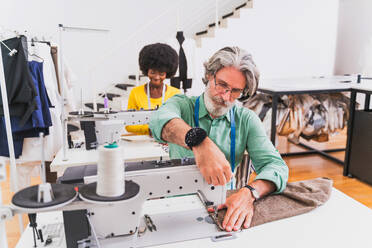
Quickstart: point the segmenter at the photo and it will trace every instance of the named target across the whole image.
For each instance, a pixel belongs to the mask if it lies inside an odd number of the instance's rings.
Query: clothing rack
[[[27,41],[33,43],[31,44],[33,47],[34,43],[43,43],[48,45],[51,46],[51,42],[49,41],[40,41],[36,39],[36,40],[33,38],[31,38],[31,41]]]
[[[4,68],[2,56],[2,51],[0,48],[0,76],[1,92],[2,100],[4,115],[6,134],[8,145],[9,154],[10,172],[10,184],[11,188],[10,188],[12,192],[17,192],[19,188],[18,183],[18,177],[16,161],[15,155],[14,144],[11,122],[9,106],[9,100],[7,94],[7,88],[5,78]],[[8,56],[14,56],[18,51],[9,47],[6,43],[1,40],[0,39],[0,43],[9,51]],[[23,224],[22,215],[18,215],[20,231],[23,232]],[[30,42],[51,44],[51,41],[40,41],[32,38]],[[14,36],[10,38],[19,37],[21,36],[18,32],[14,32]],[[0,238],[6,242],[6,236]]]
[[[2,99],[5,121],[7,136],[9,153],[10,157],[11,185],[11,191],[16,192],[18,188],[17,178],[16,165],[14,150],[13,138],[12,133],[10,119],[9,106],[8,102],[7,91],[5,81],[5,76],[2,57],[2,52],[0,48],[0,80]],[[16,53],[11,53],[11,52],[16,49],[11,49],[5,45],[5,43],[1,41],[10,52],[10,53],[7,55],[12,56]]]
[[[5,121],[7,137],[10,160],[10,175],[11,181],[10,185],[11,187],[11,191],[16,192],[18,189],[17,175],[13,141],[12,131],[11,127],[10,118],[9,108],[7,94],[4,69],[2,57],[2,49],[0,49],[0,83],[2,99]],[[19,225],[21,233],[24,231],[23,224],[22,216],[20,214],[18,217],[19,221]],[[4,240],[5,246],[7,248],[5,228],[2,227],[0,228],[5,230],[0,235],[2,235],[1,239]],[[10,51],[9,56],[13,56],[17,51],[15,49],[11,50],[10,48],[6,46]],[[11,52],[15,50],[15,53]],[[0,186],[0,192],[1,190],[1,184]],[[1,41],[2,45],[4,43]],[[0,202],[0,206],[1,204],[3,202]]]

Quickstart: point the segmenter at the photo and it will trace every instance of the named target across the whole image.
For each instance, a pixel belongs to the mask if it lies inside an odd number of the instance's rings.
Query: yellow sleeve
[[[127,106],[127,110],[133,110],[133,109],[137,110],[135,95],[135,89],[133,89],[130,94],[129,97]]]
[[[127,109],[130,110],[134,109],[135,110],[139,110],[142,108],[146,109],[145,108],[145,106],[142,106],[141,103],[137,102],[137,99],[139,93],[138,91],[142,89],[139,87],[135,87],[131,92],[129,96]],[[149,135],[149,130],[148,125],[130,125],[125,127],[128,132],[133,133],[139,135]]]
[[[167,86],[170,88],[167,91],[166,95],[165,100],[166,101],[173,96],[177,94],[180,94],[181,93],[180,89],[177,88],[172,86]]]

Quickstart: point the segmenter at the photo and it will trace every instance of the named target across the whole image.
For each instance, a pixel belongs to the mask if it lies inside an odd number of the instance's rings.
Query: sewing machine
[[[79,187],[78,193],[80,197],[72,196],[73,201],[69,200],[64,204],[59,203],[55,207],[51,206],[38,208],[27,207],[23,202],[19,203],[20,195],[25,193],[29,194],[28,188],[19,192],[14,196],[11,208],[12,214],[23,213],[34,213],[61,210],[68,216],[69,212],[74,213],[74,219],[65,218],[64,222],[68,247],[86,247],[92,244],[107,248],[140,246],[141,247],[201,238],[217,236],[226,233],[219,230],[214,223],[214,219],[209,215],[205,207],[212,207],[225,202],[226,186],[213,186],[206,183],[195,164],[194,159],[182,159],[182,160],[148,161],[126,163],[125,170],[125,192],[123,196],[112,198],[96,195],[96,166],[83,166],[69,168],[59,180],[68,187],[74,187],[74,185],[68,185],[67,182],[76,182]],[[181,206],[179,211],[149,215],[143,211],[143,207],[147,200],[156,199],[167,197],[184,196],[190,194],[198,194],[200,202],[194,204],[200,206],[201,202],[204,208],[197,207],[191,210],[183,210]],[[69,229],[79,223],[88,223],[85,229],[78,232],[90,234],[86,237],[80,237],[75,246],[70,245]],[[74,210],[83,210],[80,215]]]
[[[105,111],[103,112],[73,112],[69,114],[68,119],[69,120],[81,121],[86,122],[94,122],[94,125],[89,126],[90,130],[84,130],[86,136],[89,132],[91,135],[96,135],[96,139],[99,146],[106,143],[119,142],[123,130],[125,126],[130,125],[147,124],[149,123],[151,114],[157,110],[142,110],[138,111],[126,110],[128,111],[114,112]]]

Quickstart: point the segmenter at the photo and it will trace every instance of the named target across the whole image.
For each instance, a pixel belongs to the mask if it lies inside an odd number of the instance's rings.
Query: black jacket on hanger
[[[8,99],[10,115],[20,117],[20,125],[23,126],[30,117],[33,111],[37,109],[36,100],[37,93],[28,68],[27,55],[27,40],[25,36],[21,36],[2,41],[11,49],[15,49],[18,51],[13,56],[9,56],[9,50],[1,43],[3,66],[4,64],[4,73]],[[0,101],[0,115],[4,115],[4,113],[2,101]]]
[[[178,51],[179,59],[179,75],[180,76],[171,78],[171,86],[178,88],[180,88],[181,87],[180,83],[182,82],[182,88],[186,91],[187,89],[191,88],[192,80],[187,78],[187,62],[185,53],[183,48],[182,45],[185,40],[185,39],[184,35],[182,31],[178,31],[176,35],[176,38],[180,46],[179,53]]]

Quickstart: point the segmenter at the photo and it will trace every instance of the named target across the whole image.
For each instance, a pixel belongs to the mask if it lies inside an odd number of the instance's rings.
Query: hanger
[[[6,29],[2,26],[0,26],[0,43],[6,47],[9,51],[8,55],[11,56],[12,56],[18,52],[16,49],[12,49],[7,46],[2,40],[5,38],[4,35],[4,31],[8,32],[11,30]],[[13,33],[12,30],[11,32]]]
[[[44,62],[44,59],[36,54],[34,53],[31,54],[28,50],[29,57],[30,56],[31,56],[39,58],[41,61],[42,62]],[[37,38],[35,37],[33,38],[31,38],[31,46],[34,47],[35,47],[35,42],[37,42]]]

